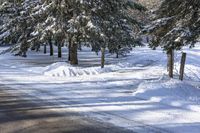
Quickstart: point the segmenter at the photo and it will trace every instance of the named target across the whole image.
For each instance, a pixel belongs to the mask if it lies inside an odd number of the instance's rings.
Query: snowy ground
[[[14,57],[8,54],[0,56],[0,83],[13,88],[21,88],[15,90],[24,93],[27,95],[33,96],[53,104],[57,111],[63,112],[68,111],[77,112],[97,120],[110,123],[130,129],[136,132],[164,132],[187,133],[200,133],[200,48],[200,44],[192,50],[184,49],[188,54],[185,77],[185,82],[178,81],[178,75],[180,56],[180,52],[175,54],[176,65],[175,66],[175,79],[168,79],[166,71],[166,56],[161,49],[154,51],[148,48],[136,48],[126,57],[118,59],[111,55],[106,55],[107,64],[104,70],[99,68],[100,57],[85,49],[79,53],[80,63],[79,67],[73,67],[66,63],[67,57],[66,52],[60,60],[55,56],[51,57],[40,52],[39,53],[29,52],[28,58]]]

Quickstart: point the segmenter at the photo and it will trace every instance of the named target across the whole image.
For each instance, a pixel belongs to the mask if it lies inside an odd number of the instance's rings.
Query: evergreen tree
[[[7,19],[2,23],[4,23],[1,29],[2,32],[0,40],[1,39],[3,43],[9,44],[13,45],[10,50],[14,51],[18,51],[16,55],[26,56],[26,52],[34,39],[31,34],[34,28],[34,26],[35,22],[33,20],[31,16],[31,11],[32,7],[36,6],[36,5],[38,1],[36,0],[25,1],[21,0],[15,1],[9,1],[4,3],[1,7],[1,9],[2,15],[6,17]]]
[[[21,9],[21,7],[20,2],[8,1],[4,2],[0,5],[0,14],[1,20],[0,24],[1,22],[0,29],[0,38],[1,44],[5,44],[14,42],[15,43],[17,42],[16,38],[12,37],[11,34],[14,30],[15,32],[16,26],[13,24],[17,21],[14,18],[18,17],[20,13]],[[11,41],[13,42],[10,42]]]
[[[92,9],[90,9],[91,18],[87,25],[87,34],[89,34],[90,38],[89,38],[91,43],[92,41],[92,46],[96,51],[100,50],[101,47],[106,47],[112,52],[117,52],[119,48],[127,47],[131,47],[135,45],[135,41],[133,29],[135,25],[139,26],[139,23],[135,20],[133,16],[130,15],[129,10],[136,9],[143,10],[142,6],[140,6],[137,4],[130,1],[124,0],[113,0],[111,1],[103,0],[97,2],[92,5],[91,4]],[[101,4],[101,8],[97,7]]]
[[[168,59],[169,76],[173,78],[173,66],[174,62],[173,51],[182,49],[183,46],[188,46],[192,47],[194,46],[196,42],[200,41],[200,1],[198,0],[165,0],[160,7],[156,12],[156,16],[151,24],[146,27],[145,31],[152,33],[153,39],[152,44],[151,42],[150,47],[155,48],[159,46],[163,48],[167,53],[169,58]]]
[[[148,32],[153,33],[155,43],[153,43],[149,46],[156,48],[154,47],[160,46],[166,51],[170,49],[179,50],[184,46],[189,45],[192,47],[198,40],[199,42],[200,32],[200,1],[198,0],[165,0],[162,4],[160,8],[156,11],[156,17],[152,24],[148,26],[147,27]]]

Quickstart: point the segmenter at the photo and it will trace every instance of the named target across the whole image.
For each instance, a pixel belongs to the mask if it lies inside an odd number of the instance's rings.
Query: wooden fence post
[[[179,78],[182,82],[184,75],[184,71],[186,59],[186,53],[182,53],[181,63],[180,70],[180,74]]]
[[[170,79],[171,78],[173,78],[173,74],[174,64],[174,51],[175,50],[171,49],[167,52],[168,60],[167,68],[168,70]]]

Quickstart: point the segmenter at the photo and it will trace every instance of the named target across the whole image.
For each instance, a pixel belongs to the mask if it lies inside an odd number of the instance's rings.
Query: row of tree
[[[107,47],[111,53],[118,53],[119,50],[125,47],[129,47],[130,48],[137,45],[136,40],[136,34],[135,29],[139,29],[140,25],[134,18],[130,12],[132,10],[146,10],[141,5],[132,1],[128,0],[65,0],[10,0],[2,4],[0,9],[1,15],[4,20],[3,24],[0,29],[1,37],[1,43],[13,45],[10,50],[15,52],[17,51],[17,55],[26,56],[26,53],[29,48],[36,49],[43,45],[46,47],[46,45],[50,45],[50,54],[53,55],[53,45],[58,46],[59,56],[60,57],[61,48],[63,45],[67,45],[69,49],[69,60],[72,65],[78,64],[77,49],[83,45],[89,46],[93,51],[98,52]]]
[[[162,47],[166,52],[168,54],[169,60],[168,64],[170,73],[170,77],[173,77],[173,50],[179,50],[184,46],[189,45],[191,48],[200,39],[200,0],[164,0],[159,8],[153,12],[149,12],[148,17],[150,21],[145,21],[145,23],[141,23],[136,16],[134,11],[138,10],[141,12],[146,11],[146,8],[132,0],[28,0],[9,0],[0,5],[1,20],[0,21],[0,44],[11,44],[9,51],[14,52],[18,55],[25,56],[28,49],[39,49],[40,46],[44,46],[46,53],[46,46],[50,46],[50,55],[53,55],[53,45],[58,46],[59,57],[61,57],[61,49],[63,46],[67,46],[69,50],[69,60],[72,65],[78,64],[77,49],[84,45],[89,47],[96,52],[102,51],[102,68],[104,64],[104,58],[105,48],[109,49],[109,52],[118,54],[121,49],[126,48],[131,48],[142,44],[138,39],[138,32],[141,35],[148,33],[152,38],[149,46],[155,49],[157,47]]]

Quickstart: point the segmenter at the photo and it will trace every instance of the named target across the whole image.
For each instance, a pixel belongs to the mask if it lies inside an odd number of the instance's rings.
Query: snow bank
[[[152,65],[155,62],[152,60],[145,60],[147,59],[140,61],[142,60],[135,60],[131,62],[132,58],[128,58],[126,59],[130,61],[128,62],[125,61],[123,62],[111,65],[106,65],[104,69],[100,68],[100,66],[96,67],[76,67],[69,64],[65,62],[58,62],[48,66],[44,68],[43,69],[43,74],[47,76],[60,77],[72,77],[88,75],[97,75],[99,74],[113,72],[121,70],[135,69]],[[143,59],[145,58],[140,58]]]
[[[139,97],[148,100],[152,102],[160,102],[168,105],[173,106],[179,107],[187,109],[194,111],[199,111],[200,109],[200,84],[196,83],[198,84],[193,85],[190,83],[184,82],[177,80],[173,79],[167,80],[162,80],[164,79],[156,81],[148,82],[144,82],[139,85],[137,89],[134,93],[133,95],[137,97]]]
[[[72,77],[86,75],[95,75],[103,73],[115,71],[114,70],[112,67],[106,67],[102,69],[99,67],[89,67],[85,68],[77,67],[72,66],[65,62],[57,62],[59,63],[55,63],[49,66],[47,66],[43,73],[45,73],[43,74],[47,76],[62,77]]]

